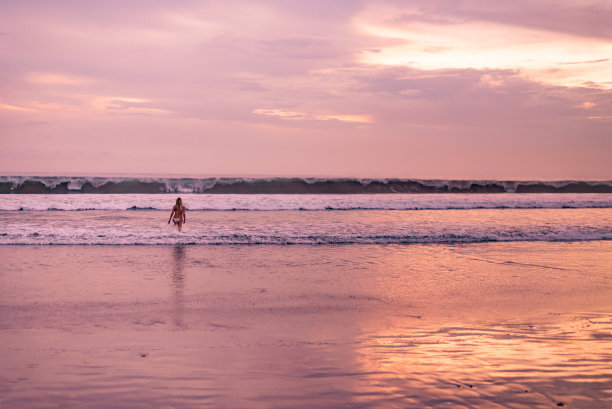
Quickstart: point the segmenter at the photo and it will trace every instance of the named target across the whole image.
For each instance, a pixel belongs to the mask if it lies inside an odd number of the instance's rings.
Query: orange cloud
[[[252,112],[259,115],[278,117],[282,119],[297,120],[309,120],[322,121],[335,120],[350,123],[370,123],[374,122],[372,117],[368,115],[356,114],[310,114],[306,113],[273,109],[257,109]]]
[[[29,108],[18,106],[8,104],[4,104],[0,103],[0,109],[19,112],[36,112],[36,110]]]
[[[150,100],[132,97],[107,97],[95,97],[90,102],[91,107],[96,110],[109,111],[121,113],[154,115],[168,115],[174,112],[160,108],[156,108],[144,105],[151,102]]]
[[[26,81],[37,84],[52,85],[84,85],[89,84],[93,82],[91,79],[79,76],[59,74],[55,73],[31,73],[26,76]]]
[[[357,28],[365,34],[379,38],[387,44],[377,48],[375,52],[367,51],[360,54],[360,61],[369,65],[402,66],[426,70],[449,69],[516,69],[530,79],[543,83],[566,86],[595,86],[601,88],[612,89],[612,61],[608,58],[612,53],[612,42],[608,40],[571,34],[474,19],[439,22],[435,21],[419,20],[418,12],[413,20],[400,24],[393,24],[392,16],[402,14],[396,8],[377,8],[366,11],[354,21]]]

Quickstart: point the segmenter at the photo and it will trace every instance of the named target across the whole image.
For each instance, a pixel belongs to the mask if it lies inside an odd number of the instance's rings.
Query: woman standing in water
[[[180,197],[176,199],[176,203],[173,207],[168,223],[169,225],[171,220],[175,223],[173,224],[178,225],[178,230],[181,231],[182,225],[184,223],[186,223],[186,209]]]

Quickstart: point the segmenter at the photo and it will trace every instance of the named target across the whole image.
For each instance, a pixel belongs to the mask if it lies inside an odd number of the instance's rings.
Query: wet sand
[[[553,408],[609,408],[612,399],[612,241],[566,243],[526,242],[449,245],[203,246],[0,246],[0,408],[275,408],[408,408]]]

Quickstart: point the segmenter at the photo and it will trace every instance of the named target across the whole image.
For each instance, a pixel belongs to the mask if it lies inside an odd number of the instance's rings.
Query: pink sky
[[[88,2],[76,1],[4,1],[0,3],[0,174],[157,174],[539,179],[612,179],[612,3],[608,0],[525,1],[316,1],[118,1]]]

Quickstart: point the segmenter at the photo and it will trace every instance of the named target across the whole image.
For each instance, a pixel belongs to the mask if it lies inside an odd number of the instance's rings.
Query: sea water
[[[571,241],[612,239],[612,194],[420,194],[368,195],[209,195],[187,194],[182,197],[187,209],[187,222],[179,234],[175,226],[166,224],[176,197],[162,194],[123,194],[35,195],[11,194],[0,196],[0,244],[77,244],[81,245],[96,244],[324,244],[461,243],[499,241]]]

